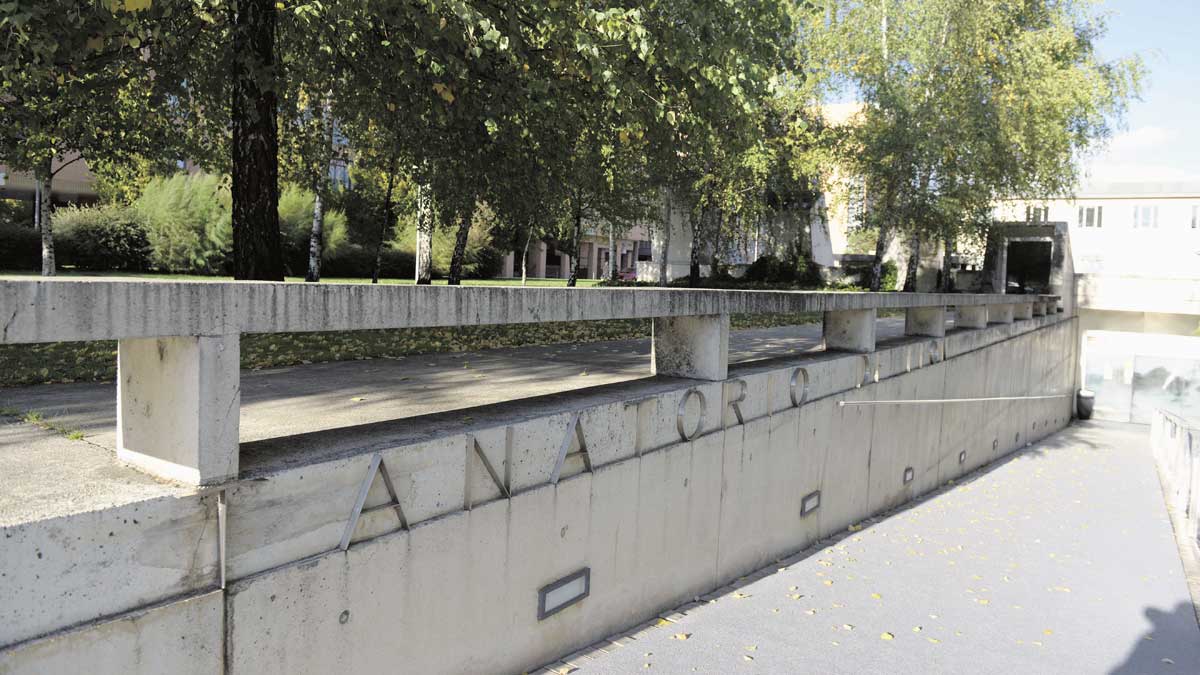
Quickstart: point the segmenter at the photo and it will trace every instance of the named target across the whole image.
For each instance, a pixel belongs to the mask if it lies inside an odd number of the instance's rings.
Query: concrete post
[[[1013,309],[1014,319],[1019,320],[1025,320],[1033,318],[1033,302],[1025,302],[1012,305]]]
[[[1038,300],[1033,303],[1032,308],[1032,312],[1033,316],[1045,316],[1047,303],[1043,300]]]
[[[969,306],[956,306],[955,328],[963,328],[980,329],[986,327],[988,320],[988,308],[984,305],[973,305]]]
[[[240,335],[228,335],[125,339],[118,342],[117,441],[118,458],[158,476],[195,485],[220,483],[237,477],[240,403],[239,360]]]
[[[565,253],[560,253],[560,259],[561,263],[560,268],[560,277],[564,279],[569,279],[573,265],[571,256]]]
[[[1012,324],[1014,320],[1014,305],[1010,304],[1003,304],[1001,305],[992,305],[988,306],[988,323]]]
[[[906,312],[905,334],[911,336],[945,337],[946,313],[945,307],[918,307],[908,308]]]
[[[505,254],[503,265],[502,276],[506,278],[514,278],[515,262],[515,254],[511,251]]]
[[[534,271],[533,277],[538,278],[545,278],[546,274],[547,252],[547,245],[543,242],[538,242],[535,254],[535,264],[533,265]]]
[[[703,316],[654,318],[652,326],[652,351],[651,369],[653,375],[665,375],[715,381],[726,380],[728,373],[729,314]]]
[[[869,353],[875,351],[876,333],[876,309],[867,309],[863,310],[825,311],[823,321],[823,335],[826,349],[865,353]]]

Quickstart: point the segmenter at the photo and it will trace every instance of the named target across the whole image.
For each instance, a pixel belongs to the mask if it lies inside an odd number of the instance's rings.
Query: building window
[[[1149,229],[1158,227],[1158,206],[1133,206],[1133,227],[1136,229]]]
[[[1191,209],[1191,219],[1190,223],[1191,229],[1200,229],[1200,205],[1193,205]]]
[[[1027,206],[1025,216],[1026,223],[1037,224],[1047,223],[1049,220],[1049,206],[1032,207]]]
[[[1102,227],[1102,206],[1097,206],[1093,207],[1079,207],[1078,224],[1079,227],[1098,228]]]

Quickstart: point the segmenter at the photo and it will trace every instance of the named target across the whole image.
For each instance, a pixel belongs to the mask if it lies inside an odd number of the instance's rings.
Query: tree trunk
[[[942,265],[942,273],[940,281],[940,288],[941,292],[950,293],[956,292],[955,271],[952,262],[952,256],[956,247],[956,241],[953,233],[947,233],[944,242],[944,251]]]
[[[576,286],[580,264],[581,241],[582,229],[582,195],[577,194],[576,197],[573,218],[572,241],[571,239],[572,261],[571,270],[567,282],[567,287],[572,287]]]
[[[704,208],[698,218],[693,216],[689,220],[692,235],[691,242],[688,286],[692,288],[700,287],[700,264],[701,250],[699,241],[701,237],[700,234],[701,226],[707,214]]]
[[[460,285],[462,278],[469,233],[473,214],[471,209],[465,209],[461,215],[449,272],[448,285]],[[474,204],[473,200],[469,203]]]
[[[313,216],[310,238],[308,269],[305,282],[320,282],[320,269],[323,241],[324,207],[320,186],[314,186],[314,193]]]
[[[724,214],[722,209],[715,209],[715,222],[713,226],[712,234],[713,246],[710,257],[710,277],[716,277],[718,273],[720,262],[719,254],[721,242],[720,241],[721,234],[724,227]]]
[[[33,226],[35,231],[40,231],[41,215],[41,209],[42,195],[41,182],[35,179],[34,192]]]
[[[416,280],[417,285],[430,285],[432,281],[432,256],[433,222],[431,191],[430,185],[420,183],[417,187]]]
[[[42,250],[42,276],[54,276],[56,272],[55,247],[54,247],[51,206],[52,202],[53,176],[50,170],[50,162],[47,162],[45,169],[37,178],[37,187],[40,197],[37,207],[37,219],[40,227]]]
[[[610,222],[608,234],[608,271],[607,275],[610,282],[616,282],[616,263],[615,240],[614,225]]]
[[[659,286],[668,286],[667,270],[668,272],[668,257],[672,226],[671,225],[672,208],[671,195],[670,190],[664,190],[664,206],[663,233],[661,251],[661,259],[659,262]]]
[[[372,284],[378,284],[381,273],[382,252],[388,232],[395,220],[393,209],[393,196],[396,168],[396,161],[394,157],[389,166],[388,176],[384,199],[384,215],[380,227],[380,232],[375,254],[375,258],[372,276]]]
[[[274,46],[276,15],[275,3],[271,0],[238,0],[234,17],[231,118],[232,126],[232,208],[234,275],[236,279],[284,280],[278,213],[278,138],[276,108]]]
[[[527,260],[529,247],[534,234],[534,226],[532,222],[529,225],[529,231],[528,231],[521,259],[521,285],[525,287],[527,280]]]
[[[877,292],[881,291],[882,279],[882,267],[885,255],[891,239],[891,232],[889,226],[885,223],[881,222],[879,226],[879,232],[874,256],[871,267],[868,288],[872,291]]]
[[[914,233],[910,241],[910,250],[908,259],[906,263],[906,268],[905,279],[903,285],[903,292],[916,292],[917,280],[920,262],[920,237],[919,233]]]

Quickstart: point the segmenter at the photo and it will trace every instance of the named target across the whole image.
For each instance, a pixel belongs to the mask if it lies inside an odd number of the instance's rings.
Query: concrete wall
[[[713,382],[663,377],[472,410],[469,416],[417,418],[378,428],[324,432],[242,445],[241,479],[182,502],[148,499],[135,505],[141,518],[181,520],[175,531],[191,541],[170,546],[179,559],[157,563],[171,570],[194,570],[189,576],[165,575],[149,596],[137,567],[150,559],[128,553],[159,538],[159,530],[146,530],[143,542],[90,551],[83,567],[62,566],[49,580],[23,579],[41,593],[17,600],[32,614],[1,625],[0,673],[31,673],[83,668],[105,672],[369,672],[373,669],[428,673],[521,672],[646,620],[883,510],[889,509],[1063,427],[1069,422],[1071,398],[908,405],[840,405],[859,401],[1071,393],[1074,374],[1076,320],[1054,315],[928,338],[901,339],[870,354],[828,353],[730,366],[728,380]],[[538,589],[586,566],[592,573],[588,598],[539,622]],[[109,513],[103,511],[2,528],[37,547]],[[0,555],[0,590],[10,599],[12,575],[29,561]],[[80,587],[89,585],[96,600],[68,616],[35,609],[71,606]],[[801,516],[802,498],[819,489],[819,509]],[[225,590],[212,566],[215,557],[224,564]],[[500,479],[493,482],[481,453]]]
[[[1188,542],[1192,548],[1192,557],[1200,555],[1200,423],[1191,422],[1172,414],[1158,411],[1152,419],[1151,430],[1151,448],[1157,464],[1165,498],[1175,519],[1177,534],[1180,540]]]

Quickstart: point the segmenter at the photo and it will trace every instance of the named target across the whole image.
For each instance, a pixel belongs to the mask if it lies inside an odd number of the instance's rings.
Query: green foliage
[[[152,179],[132,206],[144,221],[152,250],[152,263],[155,269],[170,272],[216,274],[227,270],[232,250],[232,232],[229,189],[219,176],[200,173],[196,174],[177,174],[169,177]]]
[[[464,278],[487,278],[495,275],[501,268],[505,252],[494,246],[492,233],[496,225],[495,213],[485,204],[478,204],[472,218],[464,262]],[[434,276],[446,276],[449,272],[455,244],[455,231],[442,228],[434,231],[432,253]],[[390,248],[415,258],[416,219],[406,214],[396,228],[394,239],[390,243]]]
[[[0,221],[0,270],[17,271],[36,270],[41,268],[41,241],[40,234],[29,225]]]
[[[303,276],[307,269],[313,216],[314,195],[311,191],[287,184],[280,193],[279,213],[285,268],[289,274]],[[340,211],[329,209],[324,212],[322,259],[326,260],[337,255],[340,248],[347,242],[348,235],[346,215]]]
[[[899,289],[899,274],[898,267],[895,261],[888,260],[882,263],[881,278],[881,290],[887,291]]]
[[[106,205],[95,207],[68,206],[55,212],[54,222],[57,233],[59,263],[82,270],[145,271],[150,266],[151,249],[145,226],[138,212],[130,208],[117,205]]]
[[[795,281],[797,276],[795,266],[791,262],[782,260],[772,253],[760,257],[749,265],[744,275],[744,279],[751,282],[788,283]]]
[[[863,227],[859,226],[850,228],[847,234],[847,240],[846,252],[853,254],[868,254],[873,255],[876,251],[876,246],[879,234],[878,228]]]

